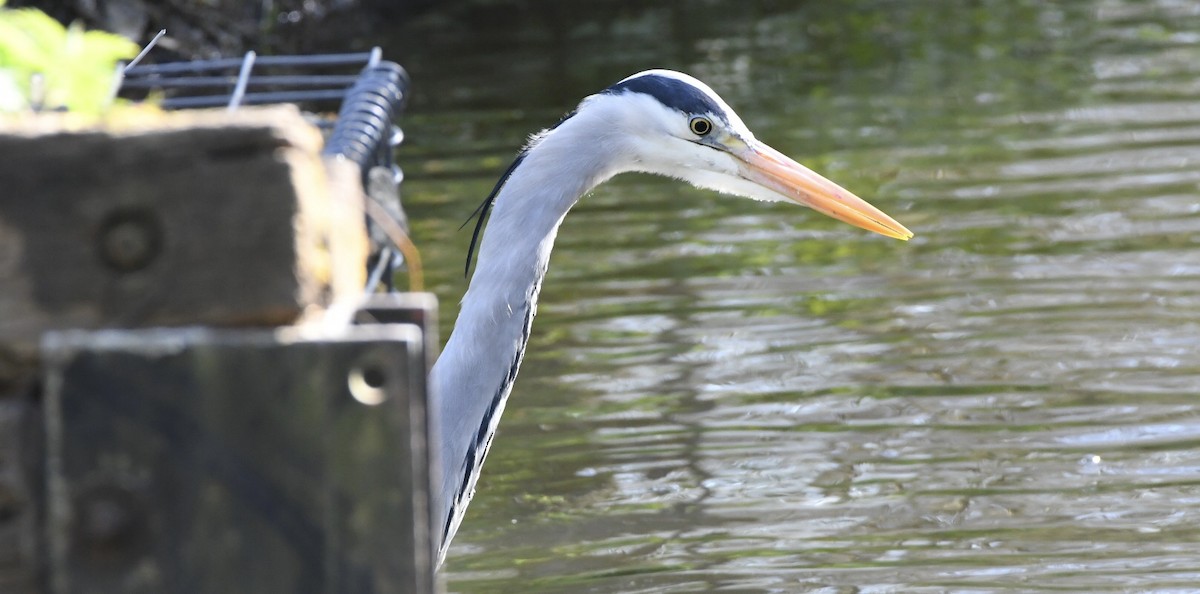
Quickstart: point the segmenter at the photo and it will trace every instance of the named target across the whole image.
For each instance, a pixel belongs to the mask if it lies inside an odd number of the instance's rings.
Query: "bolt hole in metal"
[[[387,374],[378,362],[370,361],[365,361],[352,368],[348,376],[348,385],[351,395],[360,403],[371,406],[380,404],[387,399],[386,387],[388,380]]]
[[[75,511],[74,540],[78,552],[89,560],[99,562],[114,562],[127,558],[145,537],[146,520],[142,512],[144,508],[138,497],[128,490],[117,485],[103,484],[84,489],[77,497],[74,507]]]
[[[162,250],[163,242],[163,233],[161,225],[153,211],[143,208],[121,208],[107,214],[100,225],[97,237],[97,247],[100,258],[107,267],[115,271],[125,273],[141,270],[150,265]]]

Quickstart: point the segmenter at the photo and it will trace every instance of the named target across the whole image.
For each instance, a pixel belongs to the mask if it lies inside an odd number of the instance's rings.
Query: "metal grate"
[[[129,95],[137,91],[151,91],[164,93],[161,105],[167,109],[214,107],[225,106],[233,110],[239,106],[278,103],[321,103],[340,102],[349,88],[358,80],[360,70],[377,66],[381,61],[381,48],[374,48],[371,52],[296,56],[259,56],[251,50],[242,57],[133,66],[125,69],[121,86],[122,94]]]
[[[393,150],[403,139],[402,131],[394,124],[404,110],[410,80],[401,65],[382,59],[382,50],[377,47],[368,52],[312,55],[259,56],[251,50],[242,57],[130,66],[123,69],[119,95],[135,99],[155,94],[164,109],[227,107],[230,111],[244,105],[295,103],[309,111],[337,109],[337,118],[312,118],[327,131],[326,156],[340,155],[357,163],[362,171],[362,182],[369,199],[376,201],[405,228],[398,188],[404,176],[393,160]],[[368,220],[374,246],[367,292],[373,292],[381,282],[390,288],[391,272],[404,263],[398,246],[390,245],[389,237]]]

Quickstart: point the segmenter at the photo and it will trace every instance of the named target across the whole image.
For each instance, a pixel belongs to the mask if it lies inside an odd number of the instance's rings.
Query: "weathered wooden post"
[[[147,113],[99,126],[79,126],[63,115],[0,124],[0,592],[17,594],[111,592],[311,592],[315,593],[432,592],[436,588],[429,528],[425,377],[436,345],[435,304],[428,295],[361,295],[367,253],[359,170],[346,162],[320,159],[320,135],[291,107],[226,112]]]

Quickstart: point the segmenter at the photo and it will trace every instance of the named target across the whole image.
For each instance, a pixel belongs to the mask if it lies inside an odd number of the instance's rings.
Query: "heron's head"
[[[610,132],[597,137],[597,142],[609,142],[621,157],[620,168],[664,175],[684,180],[696,186],[760,200],[796,202],[847,223],[890,237],[906,240],[914,236],[909,230],[889,216],[841,187],[756,139],[734,111],[707,85],[688,75],[668,70],[649,70],[629,77],[584,101],[576,113]]]

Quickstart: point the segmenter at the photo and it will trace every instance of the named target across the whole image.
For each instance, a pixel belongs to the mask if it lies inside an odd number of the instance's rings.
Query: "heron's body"
[[[433,504],[443,555],[463,516],[520,365],[536,311],[538,295],[559,226],[574,202],[599,184],[620,172],[641,171],[679,178],[697,186],[764,200],[795,200],[840,219],[896,238],[907,239],[912,234],[886,215],[833,184],[756,141],[735,113],[708,87],[686,75],[668,71],[649,71],[633,76],[586,100],[557,126],[534,137],[493,191],[491,217],[479,248],[478,261],[451,336],[432,372],[433,416],[439,470]]]

